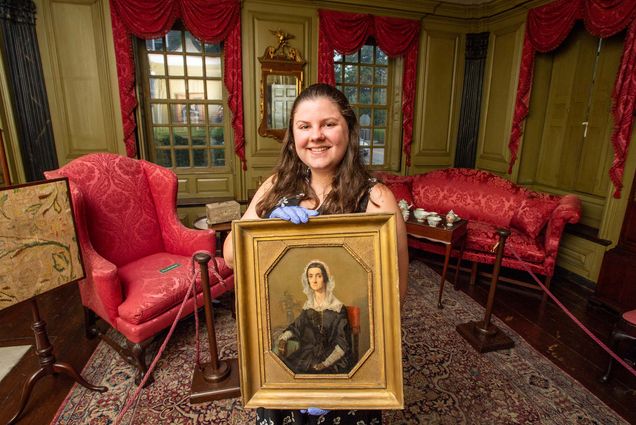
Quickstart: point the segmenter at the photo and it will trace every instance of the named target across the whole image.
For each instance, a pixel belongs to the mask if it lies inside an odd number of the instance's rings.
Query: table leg
[[[438,307],[439,309],[443,308],[442,301],[442,296],[445,282],[449,263],[450,258],[452,249],[452,244],[448,243],[450,244],[446,244],[446,248],[444,264],[442,273],[439,293],[438,300]]]
[[[468,236],[464,235],[461,242],[459,255],[457,261],[455,274],[454,279],[454,289],[457,290],[457,282],[460,269],[466,242],[467,237]]]

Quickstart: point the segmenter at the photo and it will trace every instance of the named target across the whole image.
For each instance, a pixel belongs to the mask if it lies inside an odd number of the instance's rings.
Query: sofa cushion
[[[535,240],[548,221],[552,213],[558,204],[557,200],[550,199],[549,197],[538,197],[532,196],[525,199],[521,204],[513,216],[510,225],[522,231]]]
[[[526,195],[519,193],[519,187],[507,180],[493,174],[481,170],[456,168],[433,171],[415,176],[412,183],[415,206],[440,213],[445,214],[451,209],[460,216],[469,220],[482,221],[504,227],[509,227],[512,218],[521,201]]]
[[[510,258],[514,258],[513,251],[517,253],[522,260],[534,263],[540,263],[544,261],[545,257],[545,253],[543,247],[533,238],[513,228],[506,242],[504,249],[504,256]],[[466,245],[466,249],[470,250],[490,253],[498,241],[497,226],[488,223],[475,221],[468,221],[468,233]]]

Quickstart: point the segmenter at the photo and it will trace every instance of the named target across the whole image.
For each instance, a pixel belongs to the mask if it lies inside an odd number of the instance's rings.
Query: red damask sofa
[[[475,280],[478,264],[493,264],[496,256],[491,250],[499,239],[495,229],[504,228],[511,230],[506,243],[501,266],[521,270],[528,269],[545,277],[545,282],[548,287],[555,268],[558,247],[566,224],[579,222],[580,214],[580,200],[574,195],[558,196],[532,191],[486,171],[461,168],[449,168],[412,176],[399,176],[381,172],[376,176],[392,190],[397,200],[404,199],[415,208],[423,208],[428,211],[435,211],[443,215],[452,210],[461,217],[469,220],[467,241],[463,259],[473,262],[471,282]],[[442,254],[444,249],[440,244],[429,243],[422,239],[409,238],[409,247]],[[521,262],[515,258],[513,251],[519,255]]]

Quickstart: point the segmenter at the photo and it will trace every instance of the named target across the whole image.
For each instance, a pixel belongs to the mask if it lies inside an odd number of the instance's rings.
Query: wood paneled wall
[[[533,187],[553,190],[554,174],[564,165],[554,159],[548,128],[544,126],[545,108],[532,108],[542,98],[549,95],[549,83],[553,73],[552,63],[538,55],[531,108],[532,116],[526,124],[519,157],[511,175],[506,173],[509,159],[508,144],[517,85],[527,9],[547,2],[547,0],[494,0],[483,5],[459,6],[433,1],[331,0],[327,2],[308,0],[242,0],[243,92],[246,146],[248,170],[244,172],[235,166],[234,193],[241,199],[248,197],[271,172],[279,153],[281,142],[258,135],[260,66],[257,58],[276,41],[268,30],[280,28],[296,37],[289,43],[299,50],[307,61],[305,68],[305,84],[317,82],[318,8],[420,19],[422,23],[418,68],[412,161],[412,167],[405,167],[404,158],[398,168],[407,175],[454,165],[463,83],[466,33],[490,32],[484,77],[476,160],[476,166]],[[124,152],[115,63],[108,0],[37,0],[38,12],[37,27],[58,155],[60,164],[85,153],[96,151]],[[573,174],[579,181],[587,211],[599,228],[599,236],[614,240],[620,231],[625,201],[613,199],[605,181],[611,150],[592,148],[582,156],[579,167]],[[560,264],[594,281],[605,249],[572,236],[563,239]],[[20,166],[14,141],[9,140],[8,159],[13,174],[20,179]],[[599,116],[598,127],[589,131],[607,131],[601,120],[609,120],[605,105],[596,105],[595,115]],[[631,148],[625,175],[626,186],[631,182],[636,164],[636,156]],[[2,112],[5,105],[0,104],[0,118],[3,129],[10,128],[11,114]],[[6,79],[0,74],[0,88],[6,88]]]

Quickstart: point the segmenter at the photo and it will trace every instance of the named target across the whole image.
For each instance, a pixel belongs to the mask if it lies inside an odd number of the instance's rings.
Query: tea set
[[[413,210],[413,215],[419,224],[426,220],[429,226],[435,227],[439,225],[443,218],[437,212],[429,212],[420,207]],[[406,222],[410,215],[410,210],[413,205],[408,203],[405,199],[401,199],[398,203],[404,219]],[[462,219],[451,209],[445,216],[445,223],[447,227],[452,227],[454,223]]]

